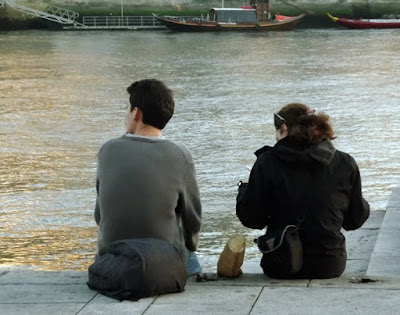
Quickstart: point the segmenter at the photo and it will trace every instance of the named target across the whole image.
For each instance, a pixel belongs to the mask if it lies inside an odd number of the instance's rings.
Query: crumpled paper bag
[[[243,263],[245,251],[245,236],[238,234],[230,237],[226,245],[219,258],[217,266],[217,272],[218,276],[234,278],[239,276],[243,274],[241,267]]]

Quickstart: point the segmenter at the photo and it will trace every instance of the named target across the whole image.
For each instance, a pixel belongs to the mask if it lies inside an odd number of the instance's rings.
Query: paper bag
[[[229,239],[226,245],[220,256],[217,266],[217,272],[218,276],[226,277],[230,277],[232,278],[242,275],[241,265],[242,267],[245,251],[245,235],[232,235]]]

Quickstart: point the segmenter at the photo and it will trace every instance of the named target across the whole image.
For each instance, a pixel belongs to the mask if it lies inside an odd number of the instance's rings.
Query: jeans
[[[185,264],[187,275],[188,277],[196,274],[200,273],[202,270],[201,266],[197,258],[197,257],[196,253],[188,250],[186,250],[186,264]]]

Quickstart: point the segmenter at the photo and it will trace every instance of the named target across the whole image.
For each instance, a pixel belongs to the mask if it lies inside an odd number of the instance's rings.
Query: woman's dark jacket
[[[334,148],[329,140],[325,140],[315,145],[296,145],[287,137],[278,142],[274,147],[264,147],[256,152],[257,160],[252,169],[248,183],[240,186],[237,198],[236,212],[238,217],[244,226],[255,229],[272,228],[282,227],[289,224],[297,224],[300,220],[300,235],[303,243],[304,261],[303,268],[299,275],[314,278],[328,278],[338,276],[344,271],[346,263],[346,252],[345,239],[341,231],[342,226],[345,230],[354,230],[362,226],[369,216],[370,209],[368,203],[362,198],[360,173],[355,160],[348,154],[339,151]]]

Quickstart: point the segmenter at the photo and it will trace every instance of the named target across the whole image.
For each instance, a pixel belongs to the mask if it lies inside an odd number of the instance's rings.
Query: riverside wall
[[[315,13],[317,15],[325,15],[327,11],[333,12],[336,14],[355,16],[360,15],[376,16],[375,15],[400,13],[400,0],[270,0],[273,11],[279,11],[283,14],[289,14],[298,13],[302,11],[301,9]],[[176,8],[177,10],[194,9],[198,9],[208,11],[209,8],[220,7],[223,2],[225,7],[237,7],[241,5],[248,5],[251,1],[239,0],[123,0],[124,5],[138,8],[143,7],[166,8],[171,9]],[[121,5],[121,0],[52,0],[51,2],[61,6],[89,6],[96,7],[107,6],[109,7]]]
[[[217,7],[221,7],[223,3],[225,7],[237,7],[241,5],[249,5],[252,0],[135,0],[9,0],[21,5],[40,10],[44,10],[48,5],[52,5],[77,11],[81,16],[86,15],[106,15],[119,14],[122,2],[124,6],[124,11],[126,15],[146,15],[151,13],[193,15],[207,13],[210,8]],[[309,13],[307,17],[308,19],[323,23],[327,21],[326,14],[328,12],[337,16],[373,18],[389,15],[400,15],[400,0],[270,0],[273,13],[277,13],[289,15],[296,15],[304,12]],[[40,19],[34,18],[31,16],[17,12],[6,5],[0,0],[0,29],[27,27],[35,26],[35,24],[46,24],[40,23]]]
[[[20,13],[12,9],[5,4],[4,1],[0,0],[0,19],[2,19],[6,17],[12,20],[18,19],[20,20],[24,20],[29,19],[29,16]],[[44,10],[47,6],[49,1],[39,0],[11,0],[14,2],[20,5],[28,7],[33,9],[40,10]]]
[[[11,8],[4,3],[4,1],[0,0],[0,30],[14,29],[27,28],[33,28],[38,26],[40,21],[34,18],[29,15],[23,14]],[[42,0],[11,0],[16,3],[23,6],[42,11],[46,9],[48,3]]]

